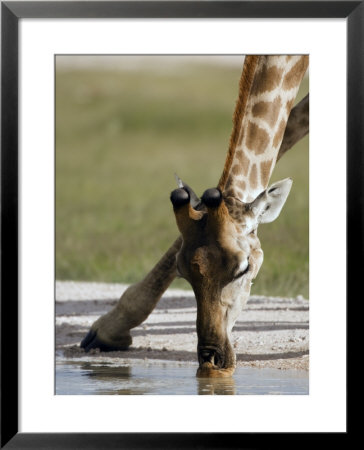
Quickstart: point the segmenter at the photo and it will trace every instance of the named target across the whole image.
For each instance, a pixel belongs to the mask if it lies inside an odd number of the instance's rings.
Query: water
[[[237,368],[232,378],[200,379],[195,377],[197,366],[180,366],[169,363],[118,365],[105,363],[62,361],[56,361],[56,394],[87,395],[174,395],[242,395],[246,394],[263,395],[291,394],[296,395],[308,394],[308,372],[295,370],[262,369],[248,368]]]

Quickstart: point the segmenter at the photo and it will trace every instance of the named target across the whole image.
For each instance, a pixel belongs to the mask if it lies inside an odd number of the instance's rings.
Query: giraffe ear
[[[275,183],[264,191],[249,205],[256,218],[258,223],[268,223],[274,221],[279,215],[286,201],[292,185],[292,179],[288,178]]]

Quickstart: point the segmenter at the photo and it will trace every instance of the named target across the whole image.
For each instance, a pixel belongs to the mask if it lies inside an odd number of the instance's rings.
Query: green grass
[[[216,185],[223,167],[232,124],[231,119],[234,108],[241,69],[221,66],[193,65],[186,71],[166,72],[144,71],[57,71],[56,80],[56,279],[86,280],[135,283],[149,271],[178,234],[168,194],[175,188],[174,171],[200,194],[207,188]],[[308,295],[308,139],[307,137],[278,162],[272,181],[290,176],[295,180],[289,199],[279,218],[274,223],[260,226],[259,233],[266,259],[251,292],[272,295]],[[190,287],[184,280],[176,280],[172,286]],[[300,98],[308,91],[308,82],[304,81],[300,94]]]

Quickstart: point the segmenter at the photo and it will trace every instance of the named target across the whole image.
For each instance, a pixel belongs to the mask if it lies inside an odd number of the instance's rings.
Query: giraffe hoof
[[[96,331],[90,329],[87,334],[81,342],[80,347],[85,349],[85,352],[89,352],[92,349],[99,349],[103,352],[116,351],[124,351],[128,349],[132,341],[131,335],[125,337],[124,342],[120,342],[115,345],[106,343],[99,338]]]

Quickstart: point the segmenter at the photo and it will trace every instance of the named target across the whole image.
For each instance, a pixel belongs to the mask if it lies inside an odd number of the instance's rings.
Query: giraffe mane
[[[224,191],[234,157],[240,134],[240,128],[246,108],[252,86],[253,85],[254,77],[259,60],[259,56],[251,55],[247,55],[245,58],[243,69],[239,84],[239,91],[238,98],[233,116],[233,127],[230,138],[228,150],[223,171],[217,187],[222,191]]]

